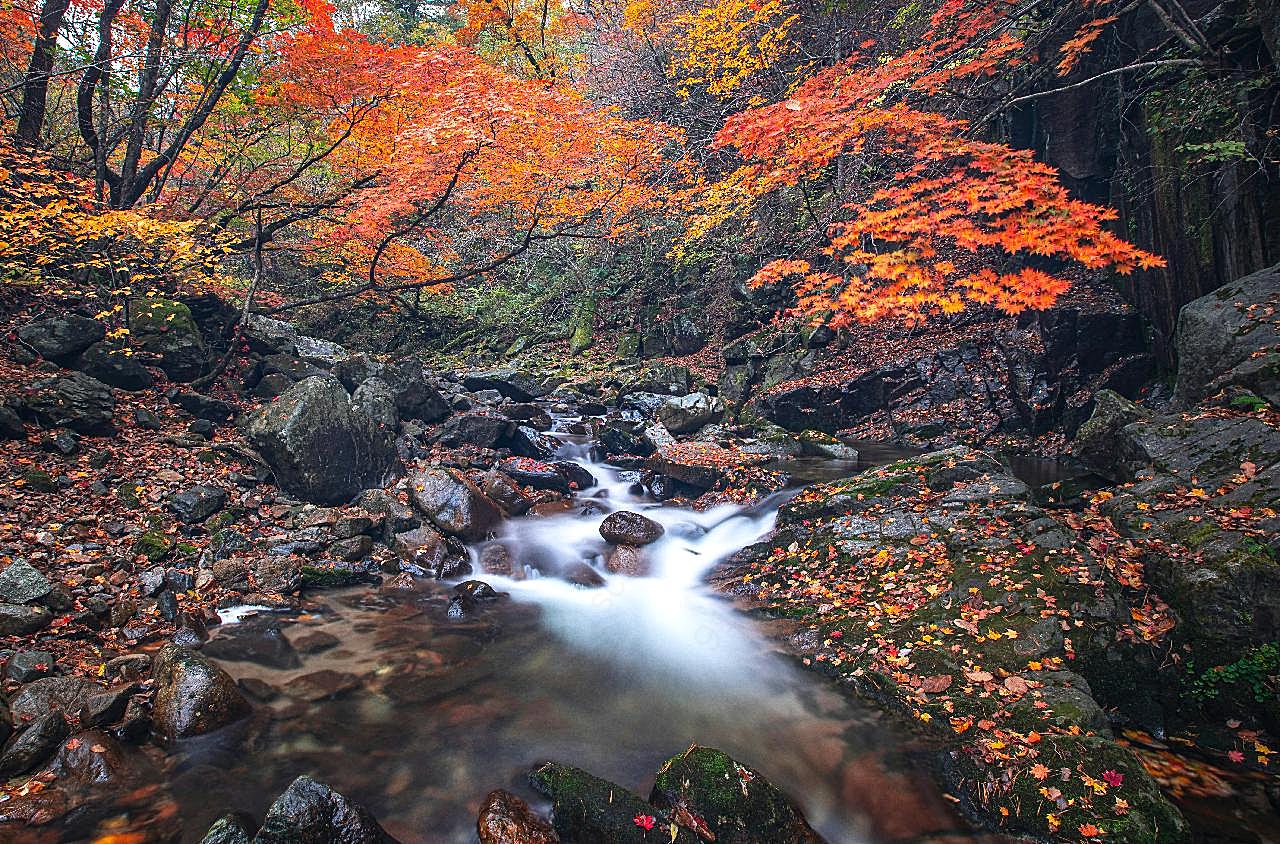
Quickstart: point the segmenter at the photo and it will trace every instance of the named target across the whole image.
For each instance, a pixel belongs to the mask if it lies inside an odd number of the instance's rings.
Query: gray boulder
[[[1101,390],[1095,396],[1095,408],[1091,417],[1078,431],[1072,445],[1073,454],[1093,470],[1107,477],[1116,478],[1121,473],[1118,469],[1121,457],[1117,450],[1119,433],[1128,425],[1149,418],[1150,414],[1135,403],[1110,390]]]
[[[379,377],[369,377],[361,382],[355,389],[352,395],[353,406],[385,430],[394,432],[399,428],[400,418],[396,394],[388,384]]]
[[[299,776],[270,807],[254,840],[255,844],[395,844],[395,840],[383,830],[368,810],[308,776]]]
[[[1184,306],[1179,317],[1176,340],[1179,365],[1175,399],[1181,406],[1189,406],[1210,395],[1210,385],[1230,370],[1248,362],[1257,353],[1280,346],[1280,325],[1264,313],[1268,306],[1280,306],[1280,264],[1230,283]]]
[[[725,405],[721,399],[702,393],[692,393],[681,397],[666,399],[657,411],[657,417],[668,430],[675,434],[692,433],[707,425],[720,421],[725,415]]]
[[[112,431],[115,402],[111,389],[105,384],[85,374],[77,372],[66,376],[38,380],[32,384],[32,394],[27,397],[25,405],[28,412],[41,426],[47,428],[66,427],[83,434],[104,434]]]
[[[455,470],[441,469],[430,469],[411,478],[411,498],[415,507],[441,531],[468,541],[478,541],[485,538],[502,520],[501,510],[475,484]]]
[[[434,435],[434,441],[442,445],[453,447],[472,445],[483,448],[494,448],[501,441],[508,437],[515,427],[514,423],[504,417],[479,414],[462,414],[450,418]]]
[[[18,338],[44,358],[58,362],[68,362],[105,337],[106,331],[104,324],[92,319],[72,314],[68,314],[35,321],[19,328],[17,332]]]
[[[0,601],[15,604],[27,604],[45,597],[52,591],[52,584],[45,575],[23,560],[16,560],[0,573]]]
[[[223,490],[205,485],[198,485],[172,496],[169,503],[170,507],[183,523],[190,524],[200,524],[224,508],[228,499],[227,493]]]
[[[186,738],[211,732],[247,716],[250,711],[250,706],[229,674],[202,655],[176,645],[167,645],[158,653],[153,666],[153,675],[156,685],[153,707],[153,715],[157,732],[169,740]]]
[[[75,367],[90,376],[110,386],[129,391],[140,391],[153,385],[154,379],[151,373],[131,349],[106,342],[98,342],[80,355]]]
[[[53,619],[52,613],[47,608],[36,606],[29,606],[5,603],[0,603],[0,636],[24,636],[33,634],[49,626]]]
[[[450,414],[451,408],[436,388],[429,373],[422,362],[414,357],[387,364],[382,370],[380,377],[390,388],[394,394],[397,409],[402,420],[415,420],[430,424],[440,421]]]
[[[341,383],[329,376],[317,376],[301,381],[254,415],[248,423],[246,435],[275,472],[281,487],[291,494],[315,503],[332,504],[348,502],[366,488],[378,485],[392,468],[396,459],[393,439],[375,421],[355,407]]]
[[[638,513],[627,511],[618,511],[609,515],[600,525],[599,532],[606,541],[620,545],[633,546],[642,546],[655,542],[664,535],[665,530],[662,525]]]

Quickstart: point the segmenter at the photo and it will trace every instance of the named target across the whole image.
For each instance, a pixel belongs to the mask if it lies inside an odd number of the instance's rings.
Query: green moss
[[[31,491],[43,493],[51,493],[57,491],[57,485],[53,478],[49,473],[39,470],[30,470],[23,473],[22,478],[25,488]]]
[[[174,549],[174,545],[164,534],[157,531],[149,531],[139,536],[134,545],[133,550],[135,555],[142,555],[152,562],[160,562],[170,555]]]
[[[140,498],[143,488],[141,485],[128,481],[123,481],[118,486],[116,490],[116,495],[125,506],[131,509],[135,509],[140,506],[141,501]]]

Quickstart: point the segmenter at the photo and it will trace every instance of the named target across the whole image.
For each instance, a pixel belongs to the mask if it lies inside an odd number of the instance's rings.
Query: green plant
[[[1190,685],[1191,695],[1200,702],[1208,702],[1218,699],[1227,690],[1237,688],[1253,697],[1256,702],[1261,703],[1276,695],[1280,688],[1280,655],[1280,644],[1268,643],[1248,650],[1237,662],[1208,669],[1193,680]],[[1188,667],[1194,672],[1194,668],[1189,662]]]
[[[1232,398],[1230,404],[1233,408],[1242,409],[1251,413],[1267,407],[1268,403],[1261,398],[1251,393],[1247,393]]]

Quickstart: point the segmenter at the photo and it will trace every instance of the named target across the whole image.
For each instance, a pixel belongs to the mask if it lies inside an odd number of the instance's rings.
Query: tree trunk
[[[15,143],[31,147],[39,147],[46,109],[48,87],[57,47],[57,38],[69,5],[69,0],[46,0],[42,8],[39,27],[28,69],[23,82],[19,122],[15,135]]]

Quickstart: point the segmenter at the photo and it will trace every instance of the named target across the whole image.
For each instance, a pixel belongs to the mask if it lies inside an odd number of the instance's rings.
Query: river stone
[[[230,813],[218,819],[205,834],[200,844],[252,844],[253,836],[251,831],[252,826],[248,818],[237,813]]]
[[[203,653],[212,658],[225,661],[244,661],[279,670],[301,668],[301,660],[288,639],[284,636],[279,622],[267,616],[260,616],[225,628],[203,646]]]
[[[562,574],[564,580],[576,586],[588,589],[603,588],[606,584],[605,579],[590,565],[584,562],[579,562],[568,567]]]
[[[102,692],[103,687],[92,681],[78,677],[47,677],[24,685],[11,701],[11,710],[15,719],[20,722],[31,721],[51,711],[60,710],[70,713],[77,713],[92,695]]]
[[[31,770],[48,758],[56,751],[59,745],[70,733],[70,726],[63,712],[55,710],[44,714],[25,728],[5,749],[0,758],[0,778],[9,778]]]
[[[609,515],[599,526],[599,533],[607,541],[621,545],[642,546],[655,542],[664,535],[665,530],[661,524],[638,513],[627,511],[619,511]]]
[[[605,568],[612,573],[636,577],[647,576],[651,570],[651,566],[642,549],[628,545],[616,545],[607,552],[605,560]]]
[[[553,827],[535,814],[523,800],[507,791],[497,790],[487,795],[480,810],[477,822],[477,828],[480,844],[557,844],[561,840]]]
[[[707,425],[720,421],[725,415],[725,405],[721,399],[702,393],[692,393],[682,397],[666,399],[657,410],[657,418],[669,431],[675,434],[692,433]]]
[[[511,369],[505,369],[481,373],[475,373],[463,377],[463,384],[469,391],[496,390],[504,397],[516,402],[526,403],[548,395],[554,387],[554,382],[550,382],[529,373]]]
[[[482,481],[482,490],[486,496],[497,503],[508,516],[521,516],[526,514],[534,503],[528,499],[517,484],[507,475],[497,470],[487,472]]]
[[[82,434],[106,434],[112,432],[115,398],[107,385],[83,373],[76,372],[62,377],[37,380],[32,385],[32,392],[25,402],[26,408],[41,426],[48,428],[65,427]]]
[[[556,439],[540,432],[530,425],[522,424],[516,426],[507,439],[507,444],[514,454],[524,457],[544,460],[553,457],[559,449],[560,444]]]
[[[1176,338],[1177,355],[1179,364],[1175,400],[1183,406],[1189,406],[1206,397],[1211,383],[1220,376],[1263,351],[1280,346],[1280,328],[1270,316],[1263,316],[1269,306],[1280,305],[1280,264],[1232,282],[1184,306],[1179,316]],[[1252,313],[1246,310],[1255,305]]]
[[[249,715],[250,707],[230,675],[204,656],[176,645],[166,645],[157,656],[152,670],[156,685],[153,712],[157,732],[171,740],[209,733]]]
[[[100,342],[93,345],[81,354],[75,365],[77,369],[110,386],[129,391],[139,391],[154,385],[154,377],[138,357],[132,354],[132,350],[109,342]]]
[[[53,614],[45,607],[0,603],[0,636],[27,636],[38,632],[49,626],[53,620]]]
[[[718,844],[752,844],[763,841],[779,844],[816,844],[821,841],[789,799],[759,773],[739,763],[720,751],[694,745],[680,755],[668,760],[659,771],[649,801],[661,809],[673,811],[679,806],[703,822]]]
[[[568,494],[570,490],[569,480],[553,465],[526,456],[505,459],[499,463],[498,469],[520,485],[539,490],[547,490]]]
[[[45,597],[52,591],[52,583],[38,570],[23,560],[16,560],[0,573],[0,601],[13,604],[27,604]]]
[[[376,422],[356,410],[341,383],[328,375],[304,379],[254,415],[247,426],[247,436],[273,469],[280,484],[286,492],[312,502],[322,504],[346,503],[368,487],[376,486],[389,473],[396,461],[394,443],[387,432],[378,430]]]
[[[433,436],[433,442],[452,447],[471,445],[483,448],[493,448],[510,434],[514,426],[511,421],[503,417],[474,413],[457,415],[449,419]]]
[[[501,523],[502,516],[496,504],[486,497],[478,487],[456,470],[430,469],[411,478],[411,498],[416,508],[442,531],[470,542],[482,540]]]
[[[549,761],[532,772],[529,778],[532,789],[552,800],[552,824],[562,839],[580,844],[654,844],[655,840],[667,844],[701,844],[698,836],[682,827],[676,827],[674,837],[670,831],[670,821],[666,813],[619,785],[596,777],[578,768]],[[655,817],[655,829],[648,833],[635,823],[634,819],[639,816]]]
[[[254,840],[254,844],[396,844],[395,839],[385,832],[367,809],[306,775],[297,778],[271,805]]]

